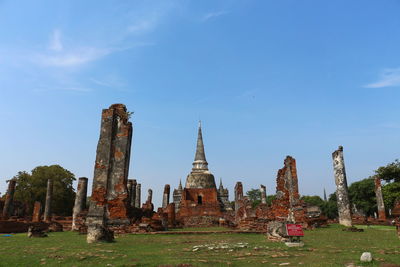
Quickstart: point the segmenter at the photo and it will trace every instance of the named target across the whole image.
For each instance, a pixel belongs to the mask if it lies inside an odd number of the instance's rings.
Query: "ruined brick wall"
[[[294,158],[288,155],[284,161],[284,167],[278,171],[276,182],[277,183],[276,192],[276,197],[273,201],[271,209],[271,215],[275,220],[282,221],[288,221],[293,222],[300,223],[305,221],[305,210],[304,203],[299,199],[297,171],[296,166],[296,162]]]
[[[213,216],[217,217],[221,216],[220,204],[217,198],[217,191],[215,188],[199,189],[189,189],[185,188],[182,195],[182,199],[180,203],[180,208],[177,217],[182,221],[187,221],[189,217],[206,216]]]

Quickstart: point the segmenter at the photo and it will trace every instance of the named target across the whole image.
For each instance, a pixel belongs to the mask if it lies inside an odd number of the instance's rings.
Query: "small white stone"
[[[372,256],[370,252],[363,252],[360,258],[360,261],[363,262],[371,262],[372,260]]]

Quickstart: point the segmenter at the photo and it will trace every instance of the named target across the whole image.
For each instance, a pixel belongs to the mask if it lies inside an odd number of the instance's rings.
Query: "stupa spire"
[[[201,121],[199,121],[198,136],[197,140],[197,144],[194,162],[193,161],[193,166],[192,170],[195,171],[207,171],[208,169],[208,164],[206,160],[205,154],[203,141],[202,134],[201,125]]]

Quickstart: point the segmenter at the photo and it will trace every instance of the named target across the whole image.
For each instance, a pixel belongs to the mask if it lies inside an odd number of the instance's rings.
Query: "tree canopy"
[[[261,193],[260,189],[253,189],[252,187],[252,189],[246,192],[246,195],[252,203],[252,207],[254,207],[258,206],[261,202]],[[275,199],[275,195],[267,195],[267,204],[270,206],[272,204],[272,200]]]
[[[374,178],[370,177],[365,179],[352,183],[349,188],[349,197],[351,203],[356,205],[356,207],[364,212],[366,216],[372,216],[377,209],[375,190]]]
[[[40,201],[44,208],[47,188],[47,179],[53,179],[53,193],[52,212],[58,215],[71,215],[74,203],[75,193],[72,184],[75,179],[75,175],[71,172],[58,165],[52,165],[50,166],[38,166],[32,170],[31,174],[24,171],[20,172],[13,178],[17,179],[17,183],[14,198],[22,202],[27,203],[30,211],[31,212],[35,201]]]
[[[394,181],[395,182],[400,182],[400,162],[397,158],[395,161],[390,163],[385,166],[379,167],[375,172],[378,176],[380,178],[388,182]]]

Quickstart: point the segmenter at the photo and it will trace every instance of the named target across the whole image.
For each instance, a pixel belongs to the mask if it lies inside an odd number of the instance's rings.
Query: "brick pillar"
[[[378,214],[380,220],[386,220],[386,216],[384,203],[383,198],[381,185],[381,181],[379,177],[375,177],[374,182],[375,180],[375,190],[376,198],[377,202]]]
[[[16,184],[16,180],[15,179],[11,179],[8,183],[8,190],[7,190],[2,216],[3,214],[3,218],[7,218],[12,215],[13,211],[13,202]]]
[[[169,203],[166,208],[168,216],[168,226],[169,228],[173,228],[175,225],[176,218],[175,209],[175,204],[173,203]]]
[[[243,199],[243,187],[241,182],[237,182],[235,186],[235,195],[234,193],[235,199],[235,212],[237,212],[240,207],[239,201]]]
[[[79,178],[78,183],[75,201],[73,211],[72,231],[80,230],[79,229],[79,228],[76,224],[76,220],[79,215],[86,207],[87,192],[88,178],[83,177]]]
[[[152,203],[152,193],[153,195],[152,189],[148,189],[148,197],[146,202],[151,203]]]
[[[100,136],[97,148],[91,199],[88,213],[86,221],[88,228],[87,242],[91,243],[103,240],[110,241],[113,239],[112,233],[107,229],[107,224],[129,224],[128,214],[128,203],[127,180],[128,175],[132,132],[132,125],[129,121],[129,115],[124,104],[112,104],[109,109],[103,109],[102,114]]]
[[[352,226],[351,213],[350,203],[348,194],[348,190],[346,174],[343,153],[343,147],[339,146],[338,150],[334,151],[332,154],[334,171],[335,181],[337,188],[336,193],[339,219],[339,223],[345,226],[350,227]]]
[[[135,207],[138,208],[142,207],[141,206],[141,184],[137,184],[136,189]]]
[[[166,208],[169,203],[170,195],[170,185],[168,184],[166,184],[164,188],[163,198],[162,207],[164,209]]]
[[[130,199],[131,201],[132,191],[133,185],[133,181],[132,179],[128,179],[127,185],[128,197],[128,203],[130,207],[131,202]]]
[[[136,197],[137,183],[136,179],[133,179],[132,182],[132,188],[130,198],[130,206],[132,207],[136,207]]]
[[[261,204],[267,204],[267,201],[266,188],[264,185],[260,185],[261,199]]]
[[[51,208],[53,195],[53,181],[52,179],[48,179],[47,184],[47,189],[45,205],[44,217],[44,221],[49,222],[47,221],[51,221],[52,212]]]
[[[41,203],[39,201],[35,201],[34,206],[33,214],[32,218],[32,222],[40,222],[41,220]]]

